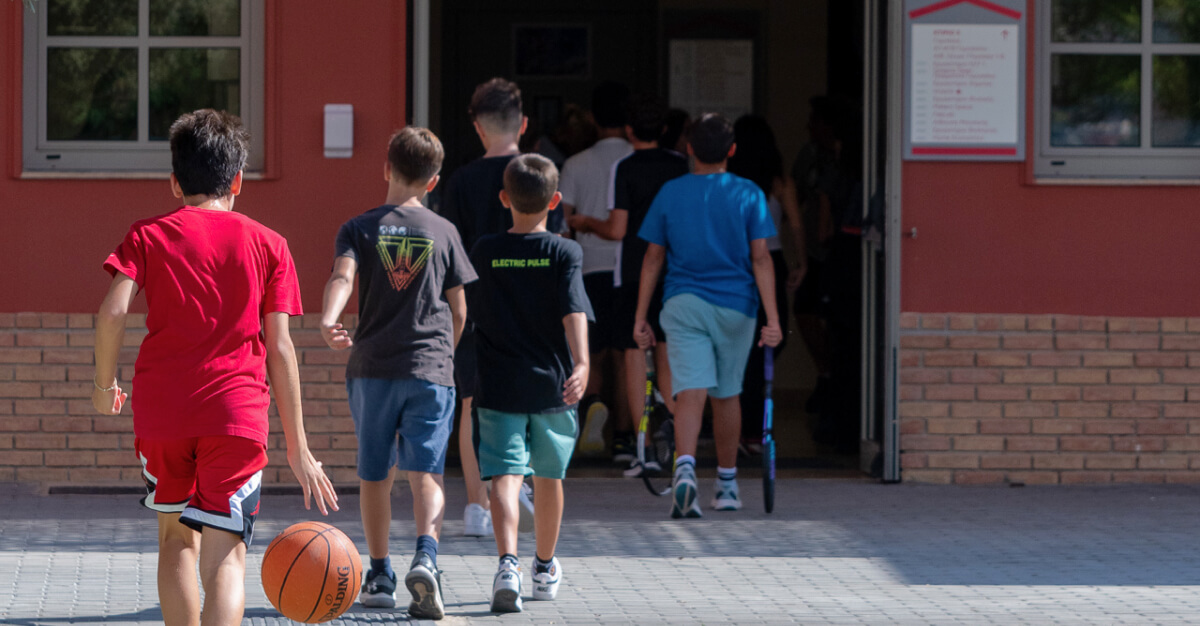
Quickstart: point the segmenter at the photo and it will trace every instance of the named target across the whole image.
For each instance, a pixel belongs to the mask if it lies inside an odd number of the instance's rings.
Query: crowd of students
[[[727,512],[741,507],[736,478],[738,450],[752,444],[756,428],[743,426],[741,393],[762,387],[752,350],[782,346],[787,289],[802,285],[808,260],[796,185],[784,172],[774,137],[761,117],[732,121],[711,112],[688,122],[650,96],[633,96],[614,82],[599,86],[592,105],[598,141],[566,159],[561,171],[545,156],[519,151],[526,124],[518,85],[497,77],[478,86],[468,109],[485,155],[455,171],[442,187],[438,213],[425,207],[438,184],[444,151],[430,130],[409,126],[391,137],[382,173],[387,190],[383,203],[345,222],[337,233],[333,268],[322,297],[321,332],[330,349],[350,351],[345,383],[356,434],[361,513],[370,562],[359,598],[366,607],[395,607],[398,578],[390,559],[391,490],[396,469],[406,472],[418,536],[404,579],[412,617],[439,619],[445,615],[438,550],[445,510],[443,471],[457,407],[459,447],[469,502],[463,514],[466,535],[494,535],[499,558],[490,600],[493,612],[522,611],[522,569],[517,555],[519,531],[536,530],[531,597],[554,600],[564,572],[555,552],[563,513],[563,480],[578,443],[600,447],[609,405],[615,407],[613,457],[632,458],[632,408],[640,405],[645,377],[645,350],[654,349],[662,394],[675,420],[676,447],[670,516],[701,517],[695,465],[704,407],[711,402],[718,468],[710,506]],[[135,369],[134,430],[149,493],[142,502],[160,515],[159,593],[167,623],[195,623],[201,612],[195,571],[198,562],[206,615],[241,619],[245,554],[258,510],[259,479],[266,464],[267,380],[274,389],[293,472],[321,513],[337,506],[337,495],[305,441],[296,362],[286,318],[301,313],[297,275],[285,240],[232,208],[242,185],[247,140],[236,116],[203,109],[181,117],[171,128],[172,190],[184,205],[171,213],[137,222],[104,265],[114,278],[97,320],[95,406],[101,413],[118,414],[127,398],[115,374],[127,307],[144,290],[151,312]],[[359,318],[352,334],[339,321],[357,285]],[[800,261],[789,270],[775,225],[782,222]],[[597,400],[608,379],[609,402]]]

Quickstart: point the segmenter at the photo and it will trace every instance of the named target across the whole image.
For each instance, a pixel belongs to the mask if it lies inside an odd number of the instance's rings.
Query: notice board
[[[905,4],[905,158],[911,160],[968,160],[1023,161],[1025,152],[1026,0],[907,0]]]

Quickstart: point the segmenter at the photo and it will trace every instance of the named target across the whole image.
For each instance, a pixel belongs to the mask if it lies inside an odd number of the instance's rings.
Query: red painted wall
[[[319,311],[322,287],[329,274],[336,230],[344,220],[382,202],[386,190],[382,170],[389,135],[404,124],[406,93],[406,2],[387,0],[364,0],[332,4],[319,0],[268,0],[266,8],[266,180],[248,180],[235,208],[286,236],[298,265],[306,311]],[[176,208],[165,177],[161,180],[21,179],[21,2],[4,2],[0,4],[0,84],[5,92],[0,97],[0,217],[0,264],[0,311],[85,312],[96,310],[109,282],[100,265],[133,221]],[[327,103],[354,104],[354,158],[326,159],[323,155],[323,106]]]
[[[1190,317],[1200,315],[1200,186],[1043,185],[1035,181],[1031,163],[945,163],[913,161],[902,165],[902,311],[1036,314],[1055,313],[1103,316]],[[1035,153],[1035,92],[1035,0],[1027,1],[1027,72],[1026,135],[1027,157]],[[906,236],[916,227],[917,238]]]
[[[902,237],[902,310],[914,312],[1047,313],[1145,317],[1200,316],[1200,187],[1111,186],[1059,186],[1024,184],[1025,164],[908,163],[903,168],[903,233],[917,229],[917,238]]]

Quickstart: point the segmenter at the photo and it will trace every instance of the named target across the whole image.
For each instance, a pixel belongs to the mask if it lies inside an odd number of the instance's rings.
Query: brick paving
[[[1195,540],[1200,494],[1194,486],[1029,487],[1025,488],[879,484],[854,480],[783,479],[779,485],[779,505],[773,516],[762,513],[757,480],[742,478],[746,509],[735,514],[706,511],[704,520],[666,520],[667,501],[651,497],[634,481],[588,478],[568,480],[566,523],[559,551],[566,577],[557,602],[527,602],[523,615],[493,616],[486,603],[495,561],[493,541],[461,537],[462,481],[450,480],[450,516],[441,548],[449,624],[611,624],[731,623],[754,624],[1119,624],[1200,623],[1200,551]],[[36,496],[0,485],[0,624],[160,624],[155,587],[154,518],[129,495]],[[297,496],[264,496],[264,511],[248,561],[246,625],[288,624],[269,606],[257,581],[261,555],[271,536],[292,522],[319,517],[304,511]],[[332,624],[406,624],[404,610],[384,611],[356,608]],[[347,495],[331,520],[364,548],[356,497]],[[412,522],[402,518],[393,523],[395,560],[405,563],[413,541]],[[409,496],[398,488],[394,508],[398,516],[409,513]],[[524,567],[532,553],[532,536],[522,536]],[[702,480],[702,494],[711,496],[709,480]]]

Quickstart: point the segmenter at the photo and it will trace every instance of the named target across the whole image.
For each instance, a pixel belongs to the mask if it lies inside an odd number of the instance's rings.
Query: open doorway
[[[534,0],[497,3],[486,0],[445,0],[430,3],[428,121],[447,148],[443,176],[483,153],[465,111],[474,86],[496,75],[518,81],[530,123],[525,145],[531,148],[538,137],[549,137],[566,158],[589,145],[572,133],[577,114],[588,112],[593,88],[605,81],[622,82],[634,93],[655,94],[692,114],[715,109],[732,118],[751,113],[767,119],[782,155],[784,174],[796,181],[808,235],[805,246],[824,266],[810,278],[813,302],[796,303],[789,289],[786,315],[790,332],[778,361],[775,380],[776,432],[781,467],[840,473],[880,473],[882,396],[883,259],[880,230],[881,182],[884,153],[871,143],[883,138],[882,110],[870,101],[882,97],[881,56],[866,62],[883,31],[872,31],[872,13],[881,11],[880,1],[788,0],[584,0],[568,3]],[[836,175],[796,163],[814,150],[813,104],[820,108],[839,144],[833,159],[842,172]],[[797,248],[783,237],[783,255],[790,266],[796,266]],[[819,218],[822,193],[836,214]],[[761,415],[744,410],[743,422],[760,424]]]

